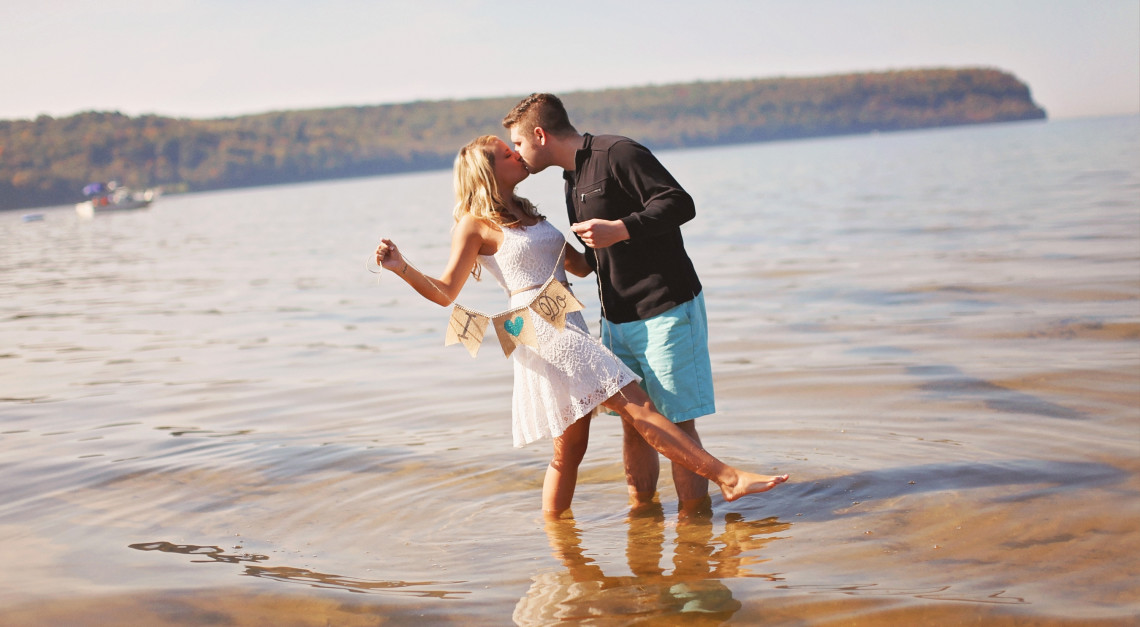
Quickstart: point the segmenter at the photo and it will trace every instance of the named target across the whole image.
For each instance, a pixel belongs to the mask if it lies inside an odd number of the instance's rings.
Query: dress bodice
[[[562,233],[544,219],[531,227],[503,228],[503,240],[497,252],[492,256],[480,255],[479,260],[485,268],[509,294],[527,288],[541,287],[553,274],[556,280],[566,282],[566,273],[562,263],[562,251],[566,241]],[[525,292],[514,296],[528,296]]]
[[[536,337],[533,343],[519,346],[510,354],[514,363],[515,381],[512,404],[512,431],[515,446],[522,446],[543,437],[557,437],[579,418],[590,414],[629,383],[639,380],[638,376],[589,334],[588,328],[581,311],[572,311],[566,315],[564,328],[555,328],[541,315],[527,315]],[[510,295],[510,307],[520,309],[531,305],[540,289],[552,277],[564,283],[566,279],[562,252],[567,240],[558,229],[545,220],[528,227],[504,228],[502,244],[494,255],[478,257],[483,266]]]

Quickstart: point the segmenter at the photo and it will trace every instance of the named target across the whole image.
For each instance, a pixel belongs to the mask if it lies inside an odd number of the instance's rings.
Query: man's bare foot
[[[629,505],[631,514],[637,514],[646,510],[653,510],[660,507],[656,491],[646,492],[638,492],[631,486],[627,486],[629,494]]]
[[[726,501],[733,501],[749,494],[765,492],[788,480],[789,474],[776,476],[760,475],[752,473],[737,471],[737,479],[734,485],[721,485],[722,495]]]
[[[706,520],[710,519],[713,513],[710,496],[706,495],[700,499],[686,500],[680,500],[678,510],[679,520],[696,521]]]

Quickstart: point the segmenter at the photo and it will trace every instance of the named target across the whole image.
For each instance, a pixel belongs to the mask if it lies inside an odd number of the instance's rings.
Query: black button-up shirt
[[[603,249],[586,248],[586,257],[598,275],[603,314],[611,322],[620,323],[649,318],[690,300],[700,293],[701,285],[683,243],[680,226],[695,217],[695,206],[691,197],[645,146],[621,136],[584,134],[584,142],[575,157],[576,170],[564,172],[567,209],[571,224],[591,219],[622,220],[631,239]]]

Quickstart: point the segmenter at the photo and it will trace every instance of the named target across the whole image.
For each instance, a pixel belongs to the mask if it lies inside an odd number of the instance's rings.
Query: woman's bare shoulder
[[[479,244],[479,255],[493,255],[497,250],[503,236],[500,228],[486,221],[468,214],[461,217],[455,227],[455,237],[464,240],[477,240]]]

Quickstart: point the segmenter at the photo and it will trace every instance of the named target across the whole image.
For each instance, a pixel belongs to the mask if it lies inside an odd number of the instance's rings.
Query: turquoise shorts
[[[695,298],[649,319],[624,323],[612,323],[603,318],[601,324],[601,341],[632,370],[642,378],[642,384],[659,412],[675,423],[685,422],[715,412],[713,379],[708,347],[708,328],[703,294],[698,294]]]

